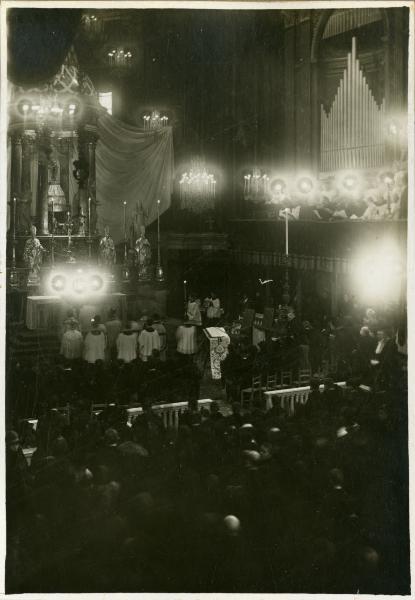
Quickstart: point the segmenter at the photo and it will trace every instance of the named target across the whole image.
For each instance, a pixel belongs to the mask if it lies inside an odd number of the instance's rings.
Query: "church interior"
[[[5,411],[6,415],[7,593],[279,593],[410,594],[409,533],[407,275],[408,185],[408,6],[341,8],[334,2],[326,9],[9,8],[7,12],[7,222]]]

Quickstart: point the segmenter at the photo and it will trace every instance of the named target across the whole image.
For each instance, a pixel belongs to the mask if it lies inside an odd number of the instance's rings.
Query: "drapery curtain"
[[[153,131],[148,131],[125,124],[109,115],[102,115],[98,122],[98,130],[99,138],[96,150],[96,183],[98,207],[98,226],[101,232],[107,225],[115,242],[120,242],[124,239],[123,224],[123,202],[127,202],[127,235],[130,235],[131,227],[135,227],[135,235],[139,232],[139,224],[150,225],[157,217],[157,200],[160,200],[159,209],[161,215],[170,205],[173,182],[173,148],[172,127],[167,127]]]
[[[81,20],[82,10],[76,9],[43,9],[27,7],[25,8],[12,8],[7,11],[8,29],[8,79],[18,85],[26,86],[39,85],[48,81],[58,72],[72,44]]]

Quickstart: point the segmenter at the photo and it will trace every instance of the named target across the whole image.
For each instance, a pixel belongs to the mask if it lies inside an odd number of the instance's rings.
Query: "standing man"
[[[68,360],[72,360],[77,359],[82,357],[83,343],[83,337],[81,333],[78,329],[78,323],[76,319],[72,317],[73,318],[68,319],[68,324],[69,328],[63,334],[61,342],[61,346],[60,353]]]
[[[158,333],[153,326],[153,322],[150,318],[146,323],[143,329],[139,335],[138,342],[140,357],[143,362],[147,362],[149,357],[151,356],[154,349],[160,350],[160,337]]]

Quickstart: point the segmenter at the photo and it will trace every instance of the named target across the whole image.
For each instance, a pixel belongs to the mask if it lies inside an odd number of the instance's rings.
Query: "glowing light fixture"
[[[183,207],[192,209],[193,210],[197,209],[197,204],[192,206],[193,202],[197,203],[198,201],[211,202],[215,199],[216,193],[216,180],[214,175],[208,172],[206,165],[201,159],[197,158],[191,162],[190,171],[183,173],[179,181],[181,202]]]
[[[156,130],[168,126],[169,119],[166,115],[162,114],[157,110],[153,110],[150,115],[147,113],[143,115],[143,122],[144,130]]]
[[[51,279],[51,286],[53,290],[59,293],[60,293],[64,292],[67,283],[66,278],[62,275],[59,274],[54,276]]]
[[[309,194],[314,188],[314,183],[311,177],[305,176],[303,176],[298,178],[297,183],[297,190],[304,194]]]
[[[270,187],[269,186],[270,178],[267,173],[263,172],[258,168],[254,167],[251,172],[246,173],[244,176],[244,198],[253,198],[262,197],[266,195],[269,191]]]

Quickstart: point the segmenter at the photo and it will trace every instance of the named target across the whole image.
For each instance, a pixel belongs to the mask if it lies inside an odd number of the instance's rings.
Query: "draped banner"
[[[98,210],[98,227],[101,232],[106,225],[110,228],[110,232],[116,243],[123,241],[124,237],[123,226],[123,202],[127,202],[127,235],[131,236],[131,228],[134,227],[134,235],[138,235],[140,224],[148,225],[157,219],[157,200],[160,200],[160,215],[169,208],[173,186],[173,150],[172,127],[167,127],[152,131],[147,131],[123,123],[109,115],[103,115],[98,122],[98,131],[99,137],[96,153],[96,179]]]

